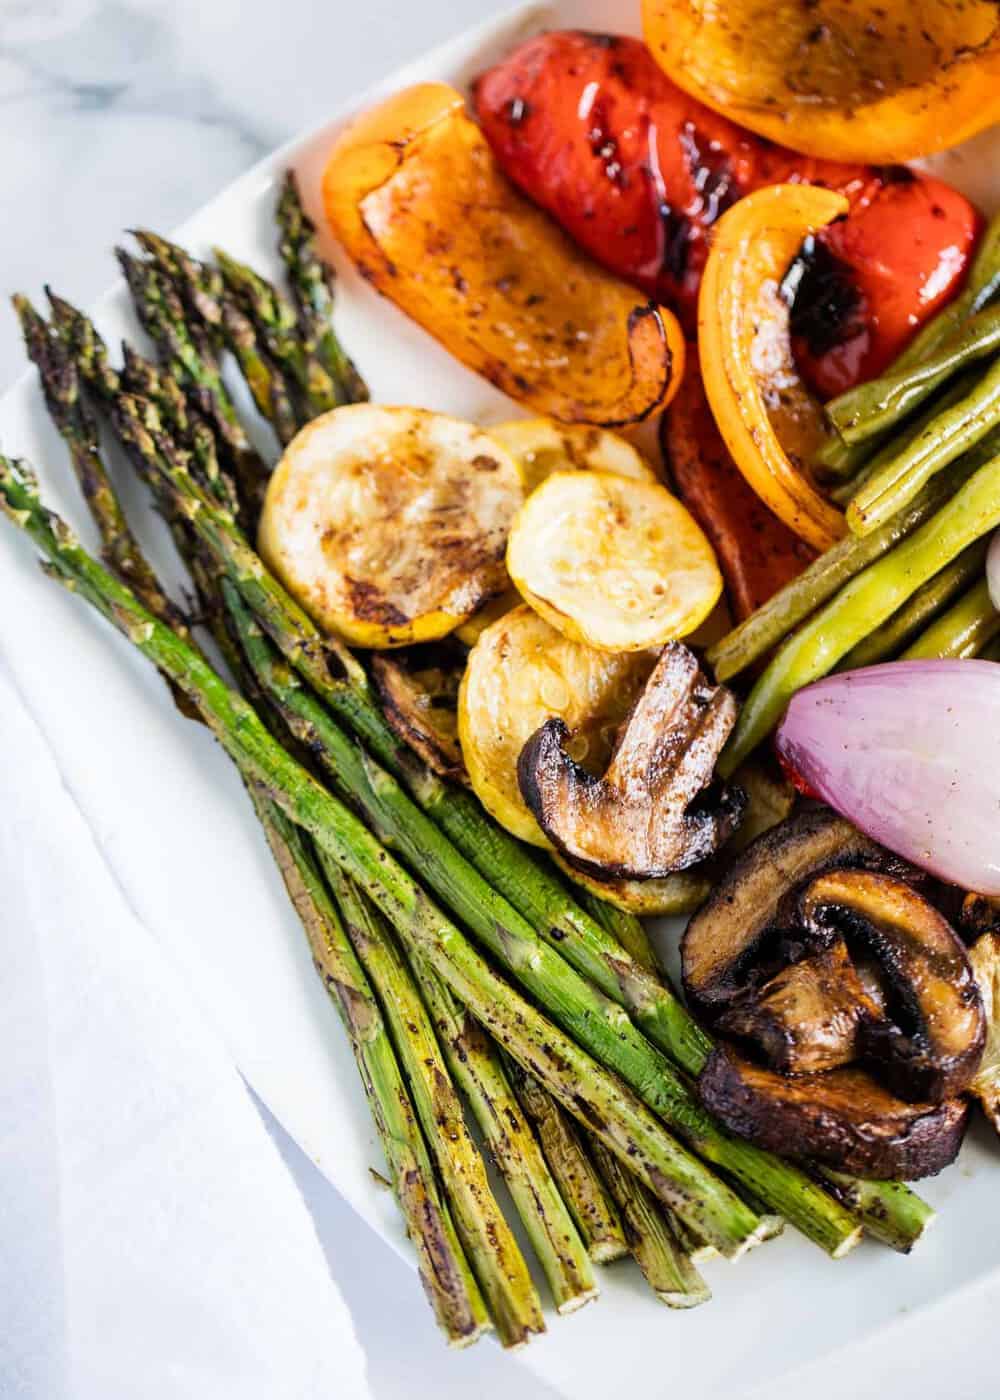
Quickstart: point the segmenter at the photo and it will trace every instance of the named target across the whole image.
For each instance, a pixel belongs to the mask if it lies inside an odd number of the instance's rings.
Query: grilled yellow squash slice
[[[516,762],[525,743],[549,717],[561,717],[572,733],[568,749],[580,764],[601,773],[608,764],[617,729],[651,673],[655,658],[647,654],[610,655],[569,640],[523,604],[486,628],[470,653],[459,693],[458,724],[462,751],[472,787],[488,811],[514,835],[539,846],[549,845],[520,794]]]
[[[526,418],[493,425],[486,430],[507,449],[519,467],[526,493],[531,492],[554,472],[577,469],[606,471],[622,476],[649,482],[657,482],[656,473],[637,449],[624,437],[608,430],[586,425],[561,424],[547,418]]]
[[[513,524],[507,550],[507,570],[518,592],[543,617],[568,638],[608,652],[638,651],[687,636],[711,613],[724,587],[710,543],[684,506],[661,484],[628,479],[608,472],[572,471],[553,473],[529,496]]]
[[[503,552],[511,523],[523,497],[519,472],[504,448],[472,424],[421,409],[361,404],[336,409],[312,422],[293,439],[270,482],[260,524],[260,554],[316,621],[354,645],[387,648],[444,637],[507,585]]]

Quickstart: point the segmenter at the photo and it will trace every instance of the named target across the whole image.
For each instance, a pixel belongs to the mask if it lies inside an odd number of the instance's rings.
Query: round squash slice
[[[658,480],[655,472],[638,450],[624,437],[608,430],[586,425],[560,424],[549,418],[530,418],[509,421],[488,427],[488,432],[506,448],[520,469],[525,492],[532,492],[553,472],[577,469],[607,471],[617,475],[650,482]]]
[[[507,569],[522,598],[566,637],[609,652],[640,651],[688,635],[711,613],[724,586],[710,544],[685,507],[663,485],[627,479],[607,472],[578,471],[553,473],[528,498],[513,524],[507,551]]]
[[[260,524],[259,545],[263,558],[316,621],[353,644],[376,649],[443,638],[506,586],[504,548],[510,525],[524,497],[517,468],[505,450],[478,428],[457,419],[419,409],[361,404],[336,409],[312,422],[290,444],[270,482]]]
[[[608,765],[618,727],[641,692],[656,660],[646,653],[610,655],[569,640],[523,604],[487,628],[470,653],[459,695],[459,738],[472,787],[488,811],[514,835],[539,846],[549,845],[521,795],[517,772],[518,759],[524,745],[548,718],[561,717],[570,731],[568,747],[576,761],[599,773]]]

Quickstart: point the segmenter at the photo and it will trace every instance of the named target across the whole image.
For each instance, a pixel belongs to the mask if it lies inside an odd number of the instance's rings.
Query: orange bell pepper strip
[[[737,467],[766,505],[797,535],[818,551],[824,551],[845,533],[843,513],[830,503],[809,478],[808,465],[828,434],[820,406],[806,388],[796,368],[791,349],[788,308],[781,295],[781,281],[807,237],[847,211],[846,197],[818,186],[776,185],[757,191],[729,209],[718,222],[701,283],[698,316],[698,342],[703,383],[717,426]]]
[[[660,438],[665,467],[677,491],[711,541],[724,577],[730,609],[737,621],[747,617],[793,579],[814,559],[814,552],[766,507],[737,469],[717,429],[703,389],[696,354],[689,354],[681,387],[661,421]]]
[[[669,401],[683,372],[684,339],[676,318],[597,265],[507,181],[457,90],[443,83],[424,83],[397,93],[348,126],[333,147],[323,177],[324,204],[331,229],[367,279],[468,366],[537,412],[564,421],[616,427],[639,422]]]
[[[725,0],[643,0],[643,34],[657,62],[678,85],[710,107],[761,135],[805,153],[834,160],[888,163],[910,160],[955,145],[1000,120],[1000,10],[994,0],[821,0]]]

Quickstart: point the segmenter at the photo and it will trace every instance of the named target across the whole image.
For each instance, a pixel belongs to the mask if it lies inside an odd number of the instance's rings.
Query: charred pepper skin
[[[851,217],[822,234],[806,268],[798,316],[797,355],[810,382],[826,398],[882,371],[921,324],[953,297],[962,285],[981,219],[972,205],[944,183],[898,168],[846,164],[807,157],[749,133],[684,93],[667,78],[640,40],[565,30],[535,36],[478,79],[474,89],[475,106],[485,134],[505,173],[603,264],[681,314],[692,317],[712,224],[733,202],[763,186],[791,181],[822,184],[846,194],[851,203]],[[807,317],[805,293],[810,292],[817,314]],[[837,334],[830,333],[830,309],[837,312]]]

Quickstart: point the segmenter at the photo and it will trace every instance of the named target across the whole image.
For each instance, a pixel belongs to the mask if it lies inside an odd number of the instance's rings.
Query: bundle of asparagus
[[[149,657],[215,734],[239,767],[310,942],[315,963],[346,1024],[426,1289],[449,1341],[470,1342],[492,1321],[505,1345],[516,1345],[544,1326],[537,1295],[463,1123],[460,1089],[506,1182],[559,1310],[571,1310],[596,1293],[591,1261],[631,1250],[659,1296],[686,1307],[709,1296],[691,1260],[714,1251],[733,1257],[773,1231],[775,1215],[785,1216],[836,1257],[857,1242],[861,1222],[897,1248],[909,1249],[931,1216],[913,1192],[892,1183],[827,1182],[724,1134],[701,1108],[690,1085],[712,1046],[662,977],[637,919],[576,901],[555,871],[491,822],[472,796],[432,775],[388,726],[356,658],[317,630],[247,543],[267,475],[223,386],[217,350],[230,350],[280,443],[315,413],[365,393],[329,322],[332,286],[290,177],[279,200],[280,243],[296,305],[256,273],[219,254],[220,272],[150,232],[138,236],[151,262],[121,255],[138,311],[161,355],[157,366],[128,349],[120,375],[88,318],[52,294],[53,330],[22,299],[17,307],[48,398],[100,527],[110,573],[85,553],[66,526],[43,508],[30,472],[2,460],[0,494],[7,515],[34,538],[55,576],[75,589]],[[242,698],[215,673],[129,535],[80,393],[81,381],[109,414],[131,460],[152,490],[194,581],[199,611],[244,691]],[[504,980],[409,872],[414,871],[514,980]]]

